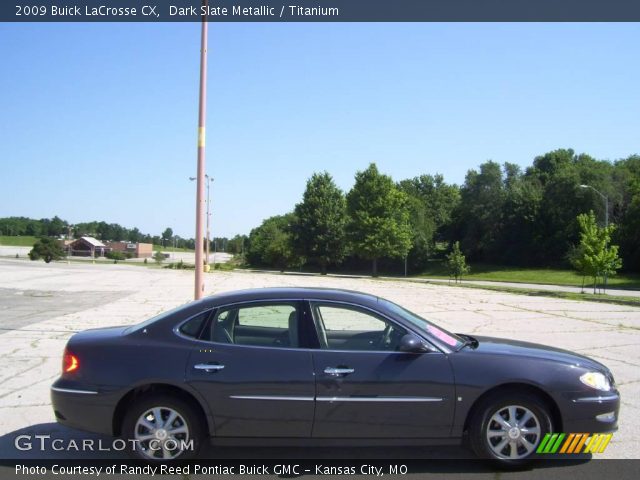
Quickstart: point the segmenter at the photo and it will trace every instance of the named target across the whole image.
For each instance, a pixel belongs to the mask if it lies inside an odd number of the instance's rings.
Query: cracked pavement
[[[49,400],[49,386],[59,374],[62,354],[67,339],[75,332],[83,329],[136,323],[192,299],[193,271],[153,269],[126,265],[52,264],[15,259],[0,259],[0,352],[2,360],[0,374],[0,457],[15,458],[14,437],[21,433],[49,433],[69,438],[98,438],[94,435],[70,430],[55,423]],[[612,370],[622,396],[619,428],[606,451],[599,458],[640,458],[640,308],[608,304],[593,303],[400,281],[325,276],[289,275],[248,272],[216,272],[205,276],[207,294],[238,289],[275,286],[310,286],[342,288],[362,291],[386,297],[453,331],[523,340],[555,346],[584,354],[604,363]],[[457,450],[449,447],[445,454],[455,457]],[[106,453],[104,458],[113,458],[114,453]]]

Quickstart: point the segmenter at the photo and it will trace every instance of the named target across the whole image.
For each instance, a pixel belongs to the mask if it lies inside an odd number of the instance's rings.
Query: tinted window
[[[211,339],[216,342],[244,345],[282,347],[299,347],[297,322],[298,318],[296,305],[290,304],[264,304],[262,305],[234,306],[220,309],[212,325]]]
[[[183,335],[195,338],[198,338],[210,313],[210,311],[205,311],[195,316],[180,326],[179,330]]]
[[[372,351],[389,350],[396,350],[402,336],[406,334],[406,330],[368,311],[347,306],[326,304],[314,304],[313,309],[322,348],[337,350],[368,350]]]
[[[464,343],[460,337],[437,326],[416,314],[402,307],[387,300],[381,299],[378,301],[388,309],[410,322],[414,325],[430,334],[451,347],[457,348],[461,348]]]

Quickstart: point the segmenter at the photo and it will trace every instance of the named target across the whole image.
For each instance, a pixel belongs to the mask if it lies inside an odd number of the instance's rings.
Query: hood
[[[595,370],[605,373],[610,371],[604,365],[588,357],[566,350],[539,344],[515,340],[491,337],[475,337],[480,344],[474,349],[477,353],[485,354],[517,356],[544,359]]]

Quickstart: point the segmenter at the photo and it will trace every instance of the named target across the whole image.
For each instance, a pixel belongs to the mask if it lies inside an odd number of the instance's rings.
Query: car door
[[[313,418],[315,394],[311,351],[301,348],[298,332],[298,323],[303,312],[300,302],[266,302],[237,304],[218,308],[203,333],[198,348],[191,353],[187,367],[186,380],[206,398],[214,418],[215,428],[214,435],[220,437],[310,437]]]
[[[432,438],[449,436],[454,412],[454,380],[451,366],[443,353],[435,351],[417,354],[396,351],[399,340],[407,333],[406,329],[370,310],[352,305],[328,302],[309,302],[319,338],[320,349],[313,352],[313,360],[316,379],[316,407],[312,437],[345,438]]]

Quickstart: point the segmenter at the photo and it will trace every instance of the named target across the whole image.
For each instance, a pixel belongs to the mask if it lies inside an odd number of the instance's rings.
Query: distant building
[[[108,251],[106,245],[93,237],[88,236],[84,236],[70,243],[71,253],[74,256],[78,256],[99,257],[104,256],[105,252]]]
[[[153,245],[148,243],[135,243],[122,241],[120,242],[107,242],[107,251],[116,251],[131,254],[132,257],[137,258],[148,258],[152,257],[153,253]]]

